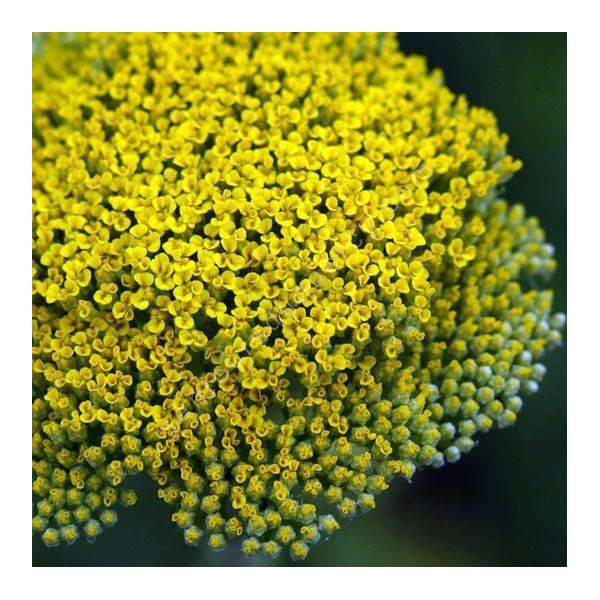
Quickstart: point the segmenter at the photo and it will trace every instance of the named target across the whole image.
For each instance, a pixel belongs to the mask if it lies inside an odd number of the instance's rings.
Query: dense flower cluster
[[[448,91],[438,71],[429,72],[422,58],[401,54],[392,35],[358,34],[88,34],[47,37],[33,67],[33,527],[47,545],[94,537],[117,521],[116,504],[134,504],[136,495],[124,486],[129,475],[146,472],[155,482],[187,544],[207,543],[214,551],[239,538],[244,553],[277,556],[284,547],[297,560],[359,512],[370,510],[395,476],[410,480],[416,469],[455,461],[472,448],[477,434],[514,423],[525,395],[535,392],[545,370],[538,361],[544,352],[559,342],[564,315],[551,315],[552,294],[528,283],[554,271],[552,252],[536,219],[499,198],[499,188],[521,165],[506,153],[507,136],[498,132],[495,116]]]

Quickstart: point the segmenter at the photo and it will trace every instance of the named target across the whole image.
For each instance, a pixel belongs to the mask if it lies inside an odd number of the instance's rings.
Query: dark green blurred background
[[[399,481],[378,498],[378,509],[359,517],[325,543],[314,548],[305,562],[296,564],[318,566],[487,565],[492,566],[566,565],[566,345],[547,356],[548,373],[537,395],[527,402],[515,427],[481,436],[479,446],[455,465],[419,472],[411,485]],[[524,169],[508,184],[506,195],[511,201],[524,203],[530,213],[538,215],[556,249],[559,266],[551,285],[556,291],[555,309],[566,313],[566,34],[409,34],[398,34],[403,51],[426,55],[430,65],[442,67],[451,90],[466,94],[472,104],[484,106],[496,112],[502,130],[510,134],[510,152],[524,161]],[[220,554],[185,546],[180,531],[170,520],[169,507],[157,499],[151,483],[138,477],[139,505],[121,512],[118,528],[105,532],[94,545],[81,542],[69,547],[46,549],[37,538],[33,543],[33,566],[179,566],[262,565],[270,561],[241,559],[235,546]],[[288,564],[284,557],[274,564]]]

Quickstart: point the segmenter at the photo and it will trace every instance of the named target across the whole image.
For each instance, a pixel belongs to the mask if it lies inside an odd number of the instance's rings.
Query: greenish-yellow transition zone
[[[494,115],[446,89],[440,71],[428,71],[423,57],[402,55],[392,34],[166,34],[56,34],[37,38],[33,69],[33,529],[48,546],[92,539],[117,522],[117,506],[136,503],[126,479],[142,471],[152,478],[188,545],[206,544],[215,551],[239,540],[244,554],[276,557],[283,549],[297,560],[359,512],[371,510],[394,477],[410,480],[417,469],[456,461],[474,446],[477,434],[514,424],[526,396],[535,392],[544,373],[541,356],[560,341],[564,315],[551,313],[552,293],[539,286],[554,270],[553,250],[535,218],[501,198],[501,186],[522,164],[506,153],[508,137],[498,131]]]

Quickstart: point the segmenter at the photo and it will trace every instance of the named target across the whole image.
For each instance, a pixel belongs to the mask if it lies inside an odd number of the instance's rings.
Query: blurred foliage
[[[289,563],[285,557],[274,563],[265,559],[243,559],[235,546],[219,554],[183,545],[178,528],[170,522],[169,508],[156,497],[151,481],[138,477],[135,486],[141,498],[139,507],[120,511],[120,528],[105,533],[92,545],[82,542],[70,547],[45,548],[37,538],[33,543],[33,566],[243,566],[296,564],[310,566],[392,566],[427,565],[546,566],[566,564],[566,345],[546,357],[548,372],[537,395],[528,401],[515,427],[485,435],[476,450],[454,465],[418,472],[411,486],[399,481],[378,498],[378,509],[357,518],[328,541],[315,547],[304,563]],[[484,106],[496,112],[502,130],[510,134],[510,152],[525,162],[524,169],[509,182],[506,194],[510,201],[524,203],[530,214],[538,215],[555,250],[559,266],[551,286],[556,291],[555,310],[566,312],[566,34],[409,34],[398,34],[402,51],[426,55],[430,65],[443,68],[447,85],[455,92],[466,94],[472,104]]]

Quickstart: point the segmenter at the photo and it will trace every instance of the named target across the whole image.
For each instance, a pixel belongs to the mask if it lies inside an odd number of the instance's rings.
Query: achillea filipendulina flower
[[[564,315],[551,315],[552,293],[529,286],[531,279],[551,275],[555,264],[538,221],[500,198],[499,186],[522,165],[506,153],[507,136],[498,132],[495,116],[445,89],[440,71],[428,72],[423,58],[403,55],[390,34],[151,34],[47,36],[33,69],[33,529],[50,546],[84,537],[92,540],[117,521],[116,504],[135,504],[135,494],[126,488],[128,476],[143,472],[153,479],[188,544],[206,543],[215,551],[238,539],[245,554],[276,557],[284,547],[294,559],[304,559],[311,546],[337,531],[342,521],[375,507],[375,499],[396,476],[410,481],[417,468],[455,462],[473,447],[476,434],[514,423],[525,395],[535,392],[543,375],[542,354],[560,341]]]

